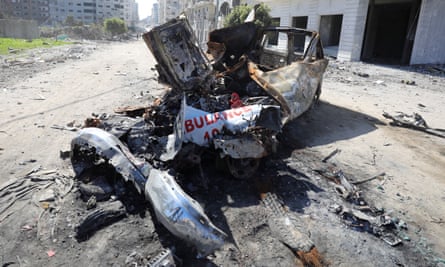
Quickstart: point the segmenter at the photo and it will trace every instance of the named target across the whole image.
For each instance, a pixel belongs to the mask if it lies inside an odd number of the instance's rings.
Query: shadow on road
[[[289,123],[283,128],[283,132],[279,136],[281,152],[286,151],[290,152],[295,149],[329,144],[337,141],[350,139],[368,133],[377,129],[377,125],[385,125],[385,123],[374,117],[342,107],[336,106],[326,102],[320,101],[314,108],[310,110],[301,117]]]

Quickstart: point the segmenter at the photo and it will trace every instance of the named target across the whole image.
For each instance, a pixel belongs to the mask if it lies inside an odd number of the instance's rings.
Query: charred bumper
[[[198,249],[198,257],[206,256],[223,245],[225,240],[226,234],[216,227],[212,223],[207,217],[199,204],[185,193],[175,181],[173,177],[168,172],[156,170],[152,170],[146,184],[145,191],[146,198],[150,200],[154,208],[158,220],[173,234],[193,244]]]
[[[124,180],[132,183],[139,193],[143,194],[151,203],[158,219],[169,231],[178,237],[194,245],[198,251],[198,257],[205,256],[222,246],[226,235],[222,231],[212,224],[198,203],[185,193],[175,181],[173,176],[168,173],[153,169],[152,166],[145,162],[141,162],[133,156],[126,146],[117,138],[113,135],[103,130],[96,128],[85,128],[71,141],[71,161],[76,175],[80,175],[85,170],[101,164],[110,164],[122,176]]]

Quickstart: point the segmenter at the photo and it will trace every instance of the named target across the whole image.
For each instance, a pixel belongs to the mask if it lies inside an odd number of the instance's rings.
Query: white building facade
[[[158,7],[158,17],[159,19],[158,23],[161,24],[176,17],[182,13],[186,15],[191,26],[202,48],[204,48],[206,44],[209,32],[217,28],[222,27],[224,18],[230,11],[232,7],[232,2],[239,3],[239,1],[227,0],[159,0]]]
[[[362,60],[374,62],[404,64],[445,63],[445,47],[444,43],[445,33],[445,1],[441,0],[263,0],[261,1],[241,1],[247,4],[252,5],[262,2],[271,7],[271,16],[282,26],[291,26],[310,29],[319,31],[327,53],[336,57],[341,60],[348,60],[355,61]]]

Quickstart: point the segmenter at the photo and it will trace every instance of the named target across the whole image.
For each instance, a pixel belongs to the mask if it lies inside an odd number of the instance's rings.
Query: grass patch
[[[8,54],[12,48],[13,51],[18,51],[35,48],[44,47],[50,47],[63,45],[72,43],[70,42],[62,41],[51,39],[46,38],[42,38],[30,40],[23,39],[7,38],[0,38],[0,54]]]

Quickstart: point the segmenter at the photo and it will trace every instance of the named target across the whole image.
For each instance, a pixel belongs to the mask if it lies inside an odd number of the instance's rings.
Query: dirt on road
[[[142,40],[118,43],[91,43],[34,52],[26,57],[2,57],[0,80],[0,183],[10,191],[0,191],[0,263],[4,266],[119,266],[145,264],[165,247],[173,248],[184,266],[293,266],[301,264],[291,250],[275,238],[268,226],[268,210],[260,202],[254,180],[247,181],[233,180],[227,173],[216,171],[211,163],[204,166],[204,172],[209,175],[209,188],[204,188],[194,179],[178,181],[189,194],[201,204],[212,222],[229,234],[228,244],[205,259],[196,260],[190,247],[173,236],[157,222],[150,209],[138,206],[148,204],[135,194],[132,200],[133,209],[128,209],[125,218],[103,228],[84,241],[74,238],[74,228],[86,209],[73,182],[74,176],[70,162],[65,156],[77,131],[92,114],[112,114],[116,108],[125,106],[150,105],[155,98],[163,93],[164,87],[157,82],[153,58]],[[445,98],[444,90],[445,74],[441,66],[402,67],[343,62],[331,60],[323,81],[321,102],[303,116],[285,126],[279,137],[280,143],[276,154],[263,160],[257,178],[270,178],[275,191],[293,219],[306,231],[322,256],[324,265],[337,266],[445,266],[445,261],[445,161],[445,139],[415,130],[391,126],[382,115],[384,111],[394,115],[399,111],[409,114],[419,113],[432,128],[444,128]],[[380,238],[351,223],[335,212],[339,206],[348,207],[332,182],[319,172],[331,168],[341,170],[352,183],[378,175],[375,179],[357,185],[370,206],[383,210],[385,215],[396,222],[398,236],[403,242],[393,247]],[[41,201],[48,188],[58,192],[58,200]],[[337,149],[337,153],[327,160],[322,160]]]

